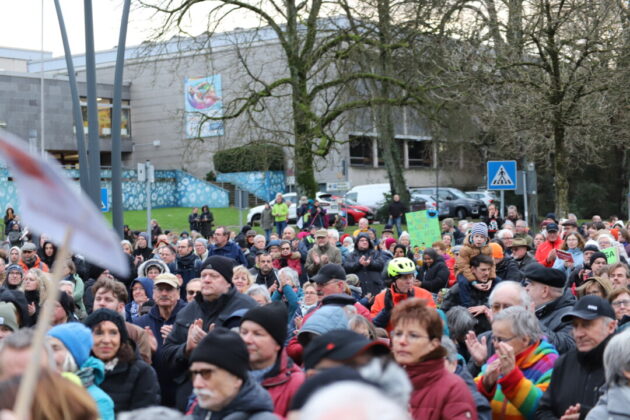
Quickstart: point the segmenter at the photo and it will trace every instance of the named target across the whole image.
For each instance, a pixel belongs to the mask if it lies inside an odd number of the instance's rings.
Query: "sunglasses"
[[[191,370],[189,371],[190,375],[192,381],[194,381],[196,375],[201,375],[201,377],[205,380],[209,380],[214,372],[214,370],[212,369],[202,369],[198,370]]]

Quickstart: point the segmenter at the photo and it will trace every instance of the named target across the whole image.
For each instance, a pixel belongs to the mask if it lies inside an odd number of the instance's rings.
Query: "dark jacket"
[[[373,249],[373,244],[368,234],[362,233],[357,236],[354,250],[348,257],[344,263],[343,266],[347,274],[355,274],[359,277],[361,289],[364,296],[370,292],[374,297],[383,289],[384,285],[381,272],[384,266],[384,261],[381,253]],[[369,246],[367,250],[359,250],[356,245],[362,237],[368,238]],[[371,260],[369,265],[365,266],[361,265],[359,261],[362,256]]]
[[[186,284],[192,279],[200,276],[200,271],[202,263],[201,259],[192,251],[191,253],[183,257],[177,256],[175,263],[175,268],[171,272],[176,275],[181,275],[183,282],[180,288],[180,298],[184,300],[186,299]]]
[[[215,255],[217,255],[233,259],[238,264],[242,265],[247,266],[247,261],[240,247],[234,242],[228,241],[225,246],[219,247],[212,245],[208,247],[208,257]]]
[[[572,324],[569,322],[562,322],[561,319],[563,315],[571,310],[575,302],[575,298],[567,288],[560,297],[540,307],[536,308],[536,315],[540,322],[543,333],[551,344],[553,344],[561,355],[574,348],[575,348],[575,342],[572,335]]]
[[[192,417],[195,420],[204,420],[208,418],[208,414],[211,414],[210,418],[213,420],[275,420],[279,419],[273,413],[273,404],[268,392],[250,378],[242,386],[240,391],[230,403],[220,411],[211,413],[197,405],[194,410]]]
[[[477,419],[476,405],[463,379],[445,369],[444,364],[444,359],[441,357],[404,367],[414,388],[410,398],[409,409],[413,420],[434,420],[447,419],[454,420]]]
[[[120,362],[110,371],[106,370],[105,375],[105,380],[98,386],[110,396],[114,403],[114,410],[116,413],[156,405],[160,403],[160,391],[155,371],[148,364],[141,360],[136,360],[130,363],[124,362]]]
[[[492,411],[488,399],[479,392],[472,376],[466,368],[462,364],[458,364],[454,373],[464,380],[475,402],[477,410],[478,418],[480,420],[492,420]]]
[[[580,419],[584,419],[589,410],[595,406],[600,396],[600,390],[605,383],[605,376],[603,364],[603,354],[606,346],[612,335],[589,352],[580,352],[574,349],[561,356],[555,363],[549,387],[542,397],[536,415],[536,420],[556,420],[564,414],[568,407],[577,403],[581,404]]]
[[[459,291],[459,284],[454,284],[449,290],[440,307],[440,309],[446,312],[451,308],[455,306],[462,306]],[[488,306],[489,295],[494,287],[497,283],[497,279],[494,280],[491,290],[485,291],[481,291],[474,287],[470,287],[470,307],[483,305]],[[480,334],[491,329],[491,323],[483,312],[482,314],[476,316],[477,323],[474,328],[475,333],[479,335]]]
[[[168,370],[163,364],[159,363],[164,342],[161,335],[160,329],[165,325],[173,325],[176,319],[177,314],[186,306],[186,302],[179,300],[168,320],[164,320],[161,316],[157,305],[153,306],[148,313],[135,319],[134,323],[142,328],[149,327],[157,341],[158,347],[153,356],[153,366],[156,372],[160,386],[162,398],[161,404],[170,407],[174,407],[175,403],[176,384],[173,379]]]
[[[523,276],[520,270],[517,261],[510,257],[506,257],[499,261],[496,265],[496,275],[504,280],[509,280],[519,282],[522,280]]]
[[[433,293],[438,293],[440,289],[448,287],[448,281],[450,272],[442,256],[439,255],[433,250],[429,248],[425,250],[425,254],[430,256],[433,260],[433,263],[427,267],[425,263],[420,269],[418,276],[418,278],[421,282],[421,287]]]
[[[522,259],[514,259],[514,260],[517,264],[518,269],[522,272],[524,271],[525,267],[526,267],[530,264],[537,261],[529,254],[531,253],[527,253]]]
[[[397,202],[393,201],[389,204],[388,213],[388,215],[392,217],[392,218],[396,218],[400,217],[405,213],[407,212],[407,209],[405,205],[400,201]]]
[[[182,412],[185,408],[191,389],[191,384],[187,373],[188,367],[188,357],[185,353],[186,344],[189,326],[195,319],[203,319],[203,330],[208,331],[209,326],[214,323],[216,327],[223,326],[223,322],[238,309],[250,309],[256,306],[256,302],[250,297],[239,293],[235,287],[231,287],[227,293],[221,296],[217,300],[210,302],[204,300],[201,294],[196,295],[195,300],[186,305],[177,315],[172,331],[166,340],[161,350],[160,362],[170,373],[178,385],[177,406]]]

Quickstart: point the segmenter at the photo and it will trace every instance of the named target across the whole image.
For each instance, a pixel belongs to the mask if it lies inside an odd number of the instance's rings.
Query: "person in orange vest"
[[[435,307],[436,306],[431,293],[424,289],[414,286],[413,283],[416,276],[416,267],[414,262],[408,258],[402,257],[391,259],[387,268],[387,276],[390,284],[388,288],[382,291],[375,297],[374,302],[371,308],[371,314],[373,318],[373,324],[377,327],[385,328],[390,332],[392,328],[390,320],[392,310],[396,305],[409,298],[418,298],[427,300],[427,306]]]

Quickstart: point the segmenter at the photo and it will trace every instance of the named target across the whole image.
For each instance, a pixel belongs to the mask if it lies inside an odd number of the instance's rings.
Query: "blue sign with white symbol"
[[[487,161],[487,190],[515,190],[517,185],[517,165],[516,161]]]
[[[101,200],[101,208],[102,212],[107,212],[109,211],[108,192],[107,188],[101,188],[101,196],[100,194]]]

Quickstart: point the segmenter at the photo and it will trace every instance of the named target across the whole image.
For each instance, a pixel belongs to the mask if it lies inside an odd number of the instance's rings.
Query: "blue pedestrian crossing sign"
[[[101,196],[100,194],[101,200],[101,211],[104,212],[108,212],[109,210],[108,192],[107,188],[101,188]]]
[[[517,166],[516,161],[487,161],[487,190],[515,190],[517,185]]]

